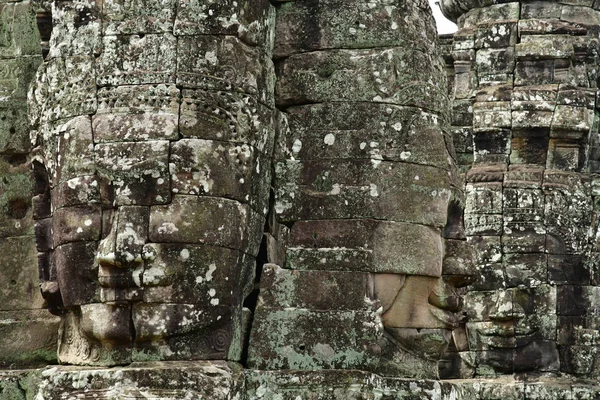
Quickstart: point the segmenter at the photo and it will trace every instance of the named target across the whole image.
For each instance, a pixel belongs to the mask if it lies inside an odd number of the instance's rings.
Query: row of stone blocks
[[[97,399],[141,398],[153,400],[195,398],[217,400],[296,400],[300,399],[329,400],[543,400],[551,399],[572,400],[592,400],[600,397],[600,389],[591,382],[556,378],[552,379],[537,377],[441,381],[389,378],[366,372],[349,370],[309,371],[273,371],[245,370],[238,364],[219,361],[200,361],[196,362],[159,362],[135,363],[130,366],[107,369],[94,369],[82,367],[55,366],[37,370],[19,370],[0,373],[0,400],[19,400],[24,399],[50,400],[62,398]]]

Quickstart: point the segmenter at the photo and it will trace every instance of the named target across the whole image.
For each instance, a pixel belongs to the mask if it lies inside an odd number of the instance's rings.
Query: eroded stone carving
[[[465,222],[468,239],[477,249],[480,278],[465,298],[466,327],[455,331],[455,362],[449,375],[468,377],[517,372],[564,372],[594,377],[596,345],[593,339],[583,339],[597,336],[594,314],[597,284],[597,268],[595,175],[597,171],[597,138],[596,105],[598,49],[597,32],[598,12],[587,5],[576,6],[557,2],[526,2],[499,4],[495,2],[442,1],[442,9],[459,23],[459,30],[454,36],[452,55],[454,63],[454,141],[463,144],[466,137],[472,141],[473,166],[466,174],[466,203]]]
[[[249,365],[261,369],[361,368],[399,376],[437,377],[437,361],[445,348],[462,302],[453,285],[464,285],[472,273],[470,255],[459,250],[464,234],[462,227],[462,191],[455,171],[452,144],[446,132],[448,112],[443,71],[433,39],[431,16],[416,2],[389,5],[331,1],[319,2],[319,9],[328,10],[313,19],[314,4],[299,2],[283,3],[278,10],[275,55],[280,58],[277,67],[276,105],[285,111],[280,117],[275,155],[275,215],[268,228],[268,259],[284,267],[268,266],[263,272],[259,301],[250,340]],[[312,284],[306,295],[300,294],[306,280]],[[451,279],[443,280],[445,264]],[[410,68],[417,63],[422,69]]]
[[[34,129],[32,137],[41,147],[36,167],[41,184],[38,193],[37,234],[43,293],[52,311],[62,317],[58,358],[63,364],[112,365],[149,360],[240,359],[242,351],[242,304],[254,283],[255,261],[268,208],[273,132],[273,67],[270,59],[274,8],[266,1],[250,7],[249,2],[233,2],[223,9],[189,1],[155,2],[103,2],[83,1],[53,3],[53,32],[49,52],[30,94],[30,119]]]

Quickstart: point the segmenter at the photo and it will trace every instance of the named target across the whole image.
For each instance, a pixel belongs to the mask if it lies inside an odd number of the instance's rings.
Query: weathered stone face
[[[259,7],[236,1],[217,12],[202,2],[172,2],[146,1],[143,8],[120,2],[53,3],[54,29],[48,57],[38,72],[37,81],[30,93],[30,116],[40,148],[39,180],[47,184],[39,190],[38,247],[44,261],[41,265],[42,289],[52,311],[62,316],[58,358],[65,364],[113,365],[145,360],[240,359],[242,348],[242,304],[254,282],[255,264],[268,207],[273,136],[273,66],[270,58],[273,8],[266,0]],[[239,8],[242,19],[223,20],[231,8]]]
[[[464,285],[473,275],[472,253],[454,242],[464,241],[462,222],[463,195],[455,168],[454,151],[447,130],[449,112],[442,65],[434,40],[430,15],[418,1],[385,4],[327,1],[283,3],[277,10],[275,54],[278,59],[275,104],[281,109],[274,158],[274,214],[267,233],[267,258],[283,267],[269,266],[264,269],[259,299],[250,339],[249,365],[261,369],[299,368],[304,369],[349,368],[375,370],[392,376],[436,377],[436,363],[447,344],[463,302],[454,287]],[[306,290],[313,295],[299,297],[300,290]],[[322,301],[332,295],[332,305]],[[312,287],[304,289],[306,280]]]
[[[596,143],[598,136],[596,94],[597,90],[598,12],[589,3],[565,4],[558,2],[516,2],[503,4],[493,1],[441,1],[442,9],[458,22],[459,30],[454,37],[452,52],[455,76],[454,93],[454,139],[464,153],[471,151],[464,143],[464,136],[472,138],[472,167],[466,164],[466,200],[465,221],[467,238],[476,248],[480,277],[465,298],[466,325],[455,332],[455,376],[467,377],[531,371],[575,373],[584,376],[590,373],[595,362],[596,345],[576,338],[579,330],[595,334],[596,328],[592,321],[582,320],[575,326],[574,313],[582,317],[593,312],[596,266],[597,199],[593,188],[597,169]],[[577,355],[584,347],[588,355],[577,360]]]

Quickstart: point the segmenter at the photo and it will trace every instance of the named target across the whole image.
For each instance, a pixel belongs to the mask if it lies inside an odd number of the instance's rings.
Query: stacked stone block
[[[466,175],[466,198],[465,224],[468,239],[478,250],[479,279],[465,299],[467,319],[466,328],[455,332],[456,349],[462,357],[451,368],[450,376],[477,376],[529,371],[564,372],[585,376],[595,376],[597,344],[592,338],[596,335],[595,304],[597,295],[596,198],[594,187],[597,159],[598,128],[596,99],[598,86],[598,11],[588,2],[573,4],[565,2],[529,1],[498,4],[494,2],[442,2],[442,9],[460,25],[454,37],[452,56],[455,68],[453,136],[456,146],[470,140],[473,147],[473,165]]]
[[[288,2],[278,4],[275,49],[277,79],[276,103],[280,113],[274,161],[274,211],[267,234],[268,259],[273,263],[263,270],[260,295],[251,333],[248,366],[261,369],[363,369],[401,376],[436,377],[436,362],[440,348],[444,349],[449,320],[432,316],[427,296],[431,290],[455,300],[453,289],[441,282],[444,248],[460,248],[462,213],[462,191],[457,177],[452,142],[446,129],[449,118],[444,66],[436,45],[433,19],[424,1],[388,4],[324,0]],[[415,310],[410,317],[405,310]]]
[[[19,366],[42,365],[56,360],[56,341],[57,319],[47,313],[44,302],[38,288],[34,226],[32,215],[31,199],[36,185],[31,169],[31,151],[34,146],[30,145],[27,118],[27,90],[37,68],[42,61],[40,38],[36,24],[34,8],[29,1],[17,2],[1,2],[0,7],[0,24],[2,31],[0,38],[0,251],[2,257],[0,264],[0,279],[2,283],[0,294],[0,366]]]
[[[48,54],[30,94],[30,120],[41,149],[37,166],[39,186],[34,201],[42,291],[54,313],[61,315],[59,358],[62,363],[108,365],[150,360],[211,359],[240,360],[243,340],[242,305],[254,282],[255,262],[268,209],[273,143],[274,75],[271,61],[274,12],[268,1],[92,1],[52,2],[53,30]]]

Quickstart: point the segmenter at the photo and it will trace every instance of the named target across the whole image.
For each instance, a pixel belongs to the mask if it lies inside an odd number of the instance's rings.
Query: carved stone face
[[[576,311],[576,315],[586,315],[594,310],[590,302],[591,290],[590,249],[594,223],[589,182],[581,175],[577,173],[528,168],[504,173],[504,185],[488,182],[472,184],[467,187],[467,204],[471,225],[469,234],[479,231],[480,235],[474,235],[469,238],[478,250],[478,266],[482,276],[465,298],[467,320],[466,329],[470,361],[477,374],[486,375],[537,370],[542,371],[558,371],[569,358],[562,353],[561,346],[570,345],[568,338],[572,333],[567,326],[572,322],[574,311],[569,309],[573,302],[589,305],[589,309]],[[501,213],[502,236],[498,238],[492,224],[482,224],[484,213],[491,211]],[[470,174],[479,173],[473,169]]]
[[[266,1],[233,25],[241,40],[219,23],[219,12],[232,13],[231,7],[245,7],[243,1],[213,12],[214,19],[195,21],[195,13],[181,12],[173,29],[176,2],[152,2],[150,15],[145,10],[100,8],[93,0],[59,5],[49,55],[30,94],[31,116],[40,148],[37,171],[42,184],[38,194],[37,233],[43,293],[53,311],[63,316],[58,358],[64,363],[110,365],[149,359],[236,359],[241,356],[241,306],[254,281],[255,263],[267,211],[270,176],[269,155],[273,146],[271,64],[265,55],[271,6]],[[126,20],[110,18],[124,13]],[[154,14],[166,17],[167,21],[157,20]]]
[[[437,363],[449,344],[452,330],[458,326],[460,320],[458,313],[462,308],[463,300],[457,289],[472,282],[476,275],[473,251],[465,241],[448,239],[444,240],[443,263],[439,276],[384,274],[373,274],[374,291],[382,306],[382,320],[385,330],[384,335],[394,348],[393,353],[403,352],[414,355],[421,361],[417,363],[410,363],[410,368],[423,368],[422,375],[437,376]],[[399,366],[398,359],[403,356],[391,356]]]

